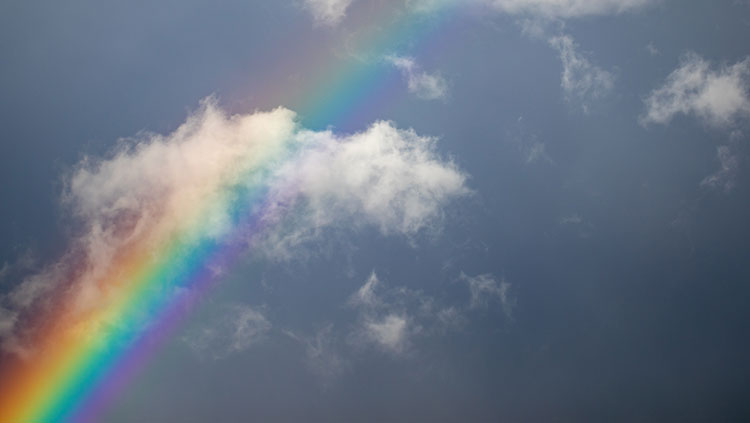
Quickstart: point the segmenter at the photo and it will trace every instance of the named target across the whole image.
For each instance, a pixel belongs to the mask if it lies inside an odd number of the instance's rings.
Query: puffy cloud
[[[193,330],[183,338],[193,351],[201,357],[216,359],[224,358],[230,355],[244,351],[258,343],[271,328],[271,324],[263,313],[246,305],[232,305],[224,307],[222,314],[205,322],[199,327]]]
[[[112,155],[105,159],[85,158],[66,178],[63,202],[77,224],[76,235],[64,257],[19,282],[11,292],[0,299],[0,305],[14,318],[0,317],[10,329],[3,329],[3,344],[19,343],[31,315],[62,305],[67,319],[82,315],[90,317],[114,303],[127,284],[128,260],[133,254],[157,262],[175,235],[188,240],[223,240],[247,235],[250,245],[274,257],[290,257],[292,247],[303,241],[319,239],[325,228],[344,230],[373,225],[384,233],[411,236],[439,221],[444,207],[455,197],[468,193],[465,176],[454,164],[435,153],[435,139],[417,136],[412,130],[401,130],[386,122],[378,122],[363,132],[346,136],[304,130],[297,125],[293,111],[282,108],[267,112],[228,116],[210,98],[173,133],[166,135],[148,134],[121,142]],[[245,231],[235,213],[242,202],[252,202],[251,211],[262,230]],[[113,322],[97,322],[93,327],[105,328]],[[252,192],[261,193],[263,198],[251,199]]]
[[[512,314],[512,310],[515,306],[516,300],[509,295],[511,284],[502,279],[498,281],[490,274],[482,274],[472,277],[462,273],[460,278],[468,284],[471,296],[470,303],[471,308],[484,308],[488,307],[490,302],[495,300],[499,302],[505,314],[510,318]]]
[[[300,132],[297,137],[306,147],[304,152],[281,167],[277,174],[279,183],[272,186],[267,214],[263,220],[274,229],[266,231],[259,237],[267,254],[283,258],[291,257],[294,247],[313,239],[319,239],[321,232],[328,227],[345,227],[356,228],[366,225],[376,226],[384,234],[397,234],[411,236],[441,220],[443,208],[452,200],[469,192],[465,185],[466,177],[453,163],[441,159],[434,150],[434,139],[418,136],[414,131],[396,129],[390,122],[377,122],[364,132],[340,138],[330,132]]]
[[[397,56],[387,56],[386,60],[401,71],[406,79],[409,92],[424,100],[433,100],[446,98],[448,91],[448,85],[444,78],[438,74],[431,74],[420,70],[419,67],[413,58]]]
[[[593,102],[602,98],[609,94],[614,89],[614,75],[592,64],[585,55],[578,51],[578,46],[570,36],[564,35],[551,38],[549,42],[552,47],[558,50],[563,67],[561,79],[561,86],[569,100],[579,101],[584,113],[588,113]]]
[[[351,5],[352,0],[304,0],[304,6],[312,15],[316,23],[326,25],[332,26],[337,24],[345,17],[347,8]]]
[[[695,53],[689,53],[682,58],[679,67],[668,76],[664,85],[652,91],[645,100],[646,112],[641,118],[641,124],[668,124],[677,114],[692,115],[709,125],[715,127],[728,127],[734,124],[738,119],[750,117],[750,57],[730,66],[722,66],[717,69],[712,67],[710,63]]]

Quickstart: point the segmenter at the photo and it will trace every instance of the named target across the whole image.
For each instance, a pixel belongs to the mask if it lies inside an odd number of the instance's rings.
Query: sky
[[[0,341],[0,422],[252,422],[745,421],[750,419],[750,307],[750,172],[750,2],[743,0],[250,0],[72,1],[11,0],[0,3]]]

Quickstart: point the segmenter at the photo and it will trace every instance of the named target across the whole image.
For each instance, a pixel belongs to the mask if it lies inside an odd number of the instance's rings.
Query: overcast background
[[[107,412],[105,421],[224,422],[275,421],[743,421],[750,419],[750,307],[750,180],[747,161],[750,112],[750,3],[737,0],[645,1],[544,1],[514,2],[477,0],[470,7],[454,9],[440,28],[411,50],[407,41],[377,65],[387,76],[387,99],[333,131],[357,132],[382,119],[437,139],[437,150],[465,172],[470,193],[444,207],[439,226],[413,236],[385,235],[371,227],[336,232],[301,246],[292,256],[278,259],[247,253]],[[168,134],[208,95],[233,114],[284,106],[296,111],[303,106],[294,91],[305,86],[310,58],[296,52],[315,50],[315,62],[344,63],[353,59],[344,47],[369,9],[407,7],[400,1],[131,1],[6,1],[0,5],[0,292],[7,293],[27,275],[64,253],[71,225],[59,201],[66,175],[85,155],[105,157],[119,139],[145,131]],[[280,98],[266,98],[258,93],[281,82],[289,87]]]

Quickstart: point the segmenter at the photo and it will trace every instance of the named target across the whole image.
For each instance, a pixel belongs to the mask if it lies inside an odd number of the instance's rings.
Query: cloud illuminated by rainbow
[[[268,112],[228,116],[210,99],[179,128],[168,136],[153,135],[127,144],[107,160],[85,160],[69,179],[64,198],[82,230],[62,260],[22,283],[11,294],[7,308],[16,316],[14,328],[4,334],[4,347],[23,352],[24,358],[3,367],[0,421],[91,421],[159,343],[168,336],[182,314],[240,257],[250,255],[285,257],[300,243],[314,239],[330,227],[374,226],[385,234],[412,235],[439,220],[442,210],[452,199],[468,193],[463,173],[434,151],[434,139],[417,136],[413,131],[396,129],[389,122],[378,122],[362,133],[339,137],[330,131],[316,132],[300,128],[292,111],[281,108]]]

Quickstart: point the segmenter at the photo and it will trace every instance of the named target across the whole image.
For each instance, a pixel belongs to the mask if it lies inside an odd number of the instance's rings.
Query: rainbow
[[[229,267],[251,248],[247,235],[263,230],[265,209],[268,205],[268,191],[275,169],[305,153],[292,139],[261,150],[239,185],[215,184],[211,202],[197,205],[184,216],[174,217],[184,220],[177,231],[167,231],[150,240],[147,247],[136,242],[120,250],[99,280],[106,288],[106,307],[93,308],[84,316],[71,312],[75,305],[63,300],[32,321],[38,329],[31,340],[34,350],[32,357],[0,363],[0,423],[94,422],[153,353],[168,337],[190,309],[221,278],[212,269]],[[328,126],[345,126],[349,120],[388,100],[382,91],[395,72],[376,58],[367,63],[355,60],[337,68],[325,64],[316,69],[305,92],[300,94],[301,116],[306,126],[315,129]],[[395,51],[406,43],[422,42],[448,19],[447,7],[438,14],[417,15],[384,7],[369,34],[355,43],[364,57],[377,58]],[[216,208],[225,211],[230,218],[230,230],[219,237],[207,234],[203,223]]]

